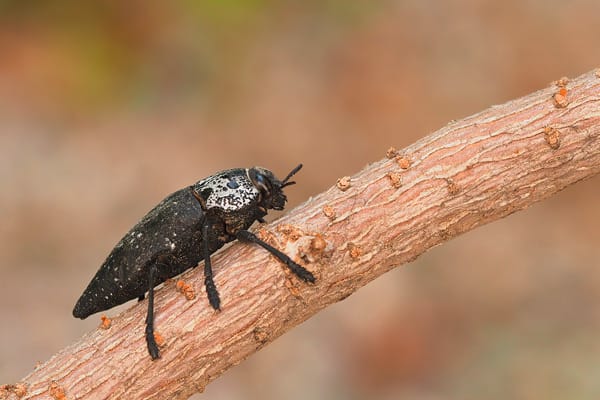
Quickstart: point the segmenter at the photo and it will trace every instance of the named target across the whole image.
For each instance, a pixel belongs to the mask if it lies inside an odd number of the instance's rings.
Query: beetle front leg
[[[208,299],[211,306],[216,310],[220,311],[220,301],[219,294],[214,283],[213,278],[213,274],[210,257],[210,253],[208,243],[208,225],[209,224],[205,223],[202,228],[203,241],[204,261],[204,267],[205,285]]]
[[[160,358],[160,353],[154,335],[154,306],[153,308],[154,300],[154,277],[156,273],[157,269],[156,265],[154,263],[150,268],[149,274],[148,307],[146,322],[146,326],[145,333],[147,345],[148,350],[150,355],[153,360]]]
[[[257,237],[256,235],[249,231],[245,230],[239,230],[236,235],[237,239],[241,241],[254,243],[259,245],[268,251],[282,262],[298,277],[306,282],[314,283],[315,279],[312,273],[293,261],[290,257]]]

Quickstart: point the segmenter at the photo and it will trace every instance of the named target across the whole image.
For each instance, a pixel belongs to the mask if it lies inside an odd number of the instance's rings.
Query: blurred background
[[[390,145],[401,148],[454,120],[540,89],[563,76],[574,77],[599,66],[600,2],[589,0],[565,2],[541,0],[493,2],[478,1],[246,0],[150,2],[144,1],[49,2],[2,0],[0,8],[0,383],[13,383],[28,374],[33,367],[99,324],[99,316],[82,322],[71,317],[72,306],[113,246],[134,223],[167,194],[225,167],[262,165],[282,176],[300,161],[305,164],[288,196],[292,207],[383,156]],[[199,398],[222,399],[597,399],[600,392],[600,281],[598,236],[600,181],[599,177],[573,186],[534,207],[460,237],[383,276],[344,301],[330,307],[213,382]]]

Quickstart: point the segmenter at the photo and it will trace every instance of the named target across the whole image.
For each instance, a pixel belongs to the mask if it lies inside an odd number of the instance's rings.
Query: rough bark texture
[[[26,385],[26,399],[68,398],[183,399],[203,389],[212,380],[288,330],[327,306],[344,298],[388,270],[413,260],[429,248],[474,228],[522,209],[600,171],[600,72],[596,71],[569,81],[561,80],[543,90],[450,124],[399,152],[388,150],[388,157],[376,162],[291,211],[287,216],[259,229],[260,235],[294,257],[317,276],[317,283],[310,286],[299,281],[268,253],[256,246],[235,244],[214,256],[215,280],[222,296],[222,313],[216,313],[208,306],[203,285],[202,268],[189,271],[180,277],[195,291],[195,299],[189,300],[177,291],[175,283],[168,283],[156,293],[156,328],[164,340],[161,359],[153,362],[148,355],[144,338],[145,300],[112,319],[112,327],[91,332],[41,365],[21,382]],[[17,385],[3,388],[5,397],[16,398]]]

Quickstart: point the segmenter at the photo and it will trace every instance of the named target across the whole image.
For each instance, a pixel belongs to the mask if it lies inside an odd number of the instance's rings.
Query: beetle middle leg
[[[213,280],[213,274],[208,243],[209,238],[208,233],[208,223],[204,223],[202,230],[203,241],[204,263],[204,269],[205,285],[208,299],[211,306],[216,310],[220,310],[220,301],[219,294],[216,288],[215,284]]]
[[[279,250],[258,238],[256,235],[249,231],[245,230],[239,230],[236,235],[237,239],[241,241],[254,243],[259,245],[268,251],[282,262],[298,277],[306,282],[314,283],[315,279],[312,273],[293,261],[291,258]]]

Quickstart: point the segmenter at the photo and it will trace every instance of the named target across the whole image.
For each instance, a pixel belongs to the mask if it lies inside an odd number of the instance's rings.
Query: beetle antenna
[[[294,168],[285,178],[281,183],[280,188],[286,187],[287,186],[292,185],[296,183],[295,181],[287,181],[301,169],[303,165],[301,164],[300,164]]]

